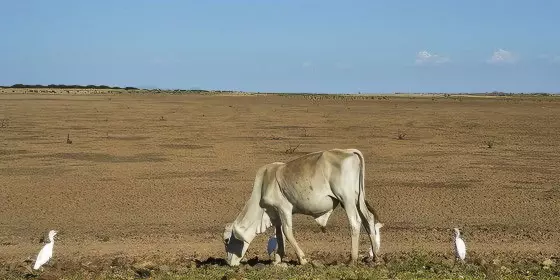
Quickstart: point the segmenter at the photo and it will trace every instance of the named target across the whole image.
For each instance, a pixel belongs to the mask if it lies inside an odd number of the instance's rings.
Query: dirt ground
[[[560,98],[556,97],[376,96],[331,97],[270,95],[193,95],[110,93],[23,94],[24,90],[3,89],[0,97],[0,262],[19,262],[35,256],[41,247],[40,240],[50,228],[60,231],[55,244],[55,259],[98,257],[106,255],[225,257],[221,238],[225,222],[232,222],[250,195],[254,176],[260,166],[275,161],[287,161],[309,152],[333,148],[357,148],[364,153],[366,164],[366,197],[373,203],[383,222],[381,253],[424,251],[452,255],[452,227],[461,227],[467,243],[468,253],[558,257],[560,246]],[[343,210],[338,208],[330,220],[325,234],[310,217],[294,216],[295,236],[305,253],[311,257],[350,258],[349,225]],[[259,235],[251,245],[247,257],[266,258],[266,235]],[[369,247],[364,233],[360,246],[360,254],[366,254]],[[294,249],[288,244],[288,258],[296,260]],[[297,146],[294,153],[285,152]]]

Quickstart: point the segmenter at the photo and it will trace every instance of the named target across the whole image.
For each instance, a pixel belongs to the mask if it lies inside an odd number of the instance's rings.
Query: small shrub
[[[288,154],[293,154],[301,144],[296,145],[298,146],[292,147],[291,148],[291,144],[289,148],[285,150],[285,153]]]
[[[495,144],[493,140],[488,140],[484,142],[486,143],[484,144],[488,147],[486,148],[493,148],[494,144]]]
[[[406,133],[402,131],[399,131],[397,134],[397,139],[400,140],[404,140],[406,136]]]
[[[97,235],[98,240],[102,242],[106,242],[110,241],[110,239],[108,235],[101,234],[103,235]]]

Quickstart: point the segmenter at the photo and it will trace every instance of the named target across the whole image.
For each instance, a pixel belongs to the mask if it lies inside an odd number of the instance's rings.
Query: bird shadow
[[[24,279],[29,279],[36,278],[40,275],[33,273],[26,273],[23,275]]]

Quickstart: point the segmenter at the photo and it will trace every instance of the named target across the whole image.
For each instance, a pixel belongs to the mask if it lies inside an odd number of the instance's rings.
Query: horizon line
[[[447,92],[429,91],[403,91],[381,92],[358,91],[338,92],[285,91],[252,91],[228,89],[203,89],[198,87],[184,88],[164,88],[149,86],[151,87],[120,86],[99,84],[101,85],[91,84],[84,85],[74,84],[50,84],[46,85],[38,84],[25,84],[17,83],[10,85],[0,85],[0,88],[25,89],[34,89],[38,88],[49,89],[90,89],[113,90],[126,90],[159,91],[179,91],[202,92],[242,93],[265,94],[333,94],[368,95],[374,95],[391,94],[395,95],[404,94],[438,94],[461,95],[478,95],[482,94],[487,95],[496,95],[533,94],[549,94],[553,95],[560,94],[560,92],[526,91],[520,91],[516,92],[508,91],[499,91],[495,90],[489,91],[451,91]]]

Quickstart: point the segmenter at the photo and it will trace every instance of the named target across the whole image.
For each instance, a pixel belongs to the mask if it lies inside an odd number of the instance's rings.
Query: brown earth
[[[526,97],[354,96],[192,95],[108,93],[48,94],[21,94],[22,90],[4,89],[0,98],[0,262],[15,263],[35,256],[42,245],[39,240],[50,228],[59,230],[54,257],[63,260],[111,255],[164,257],[183,256],[203,258],[224,256],[221,237],[225,223],[233,221],[249,196],[256,170],[266,163],[289,160],[309,152],[333,148],[357,148],[363,152],[366,162],[366,197],[373,203],[383,222],[381,253],[424,251],[451,255],[452,227],[461,227],[470,253],[510,256],[557,256],[560,248],[560,97]],[[310,217],[294,216],[295,236],[307,255],[314,257],[348,258],[350,253],[349,225],[342,209],[336,209],[324,234]],[[265,244],[267,236],[261,235],[252,243],[248,256],[266,258]],[[369,249],[364,235],[361,242],[361,255]],[[288,245],[289,259],[296,260],[294,250]],[[294,153],[286,153],[287,149],[297,147]],[[68,133],[72,143],[66,144]]]

